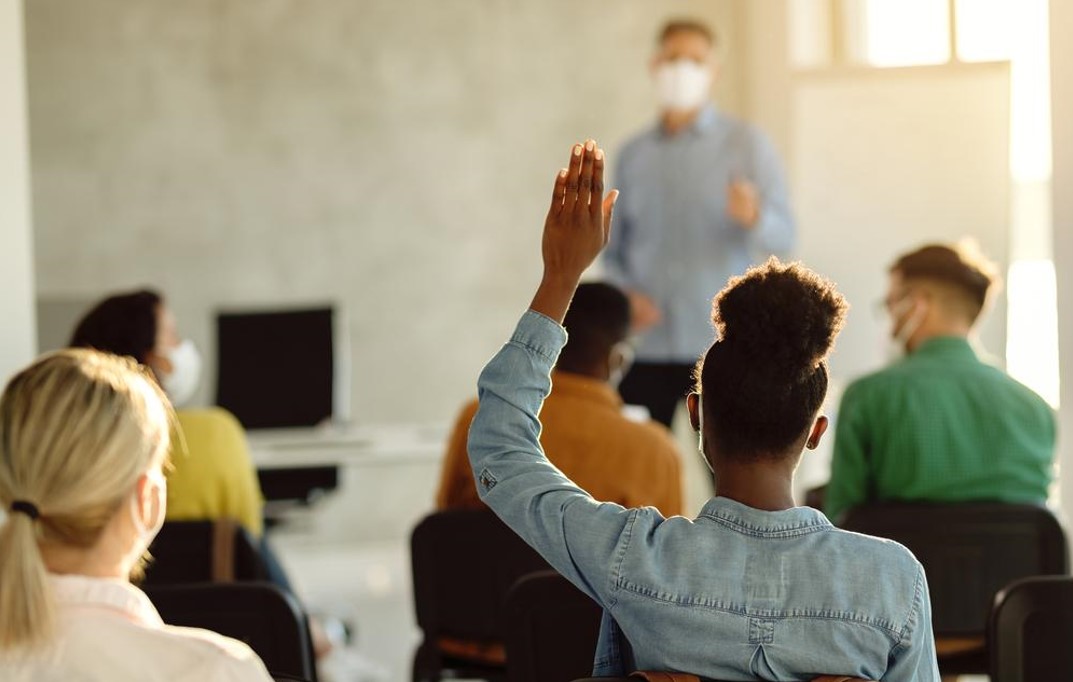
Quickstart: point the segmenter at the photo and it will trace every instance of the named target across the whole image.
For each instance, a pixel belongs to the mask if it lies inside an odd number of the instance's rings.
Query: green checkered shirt
[[[1056,435],[1055,414],[1044,400],[997,368],[980,361],[967,341],[959,337],[941,337],[927,340],[911,354],[887,368],[852,383],[843,396],[837,420],[831,479],[826,493],[825,512],[833,520],[853,506],[874,500],[1045,502],[1051,480]]]

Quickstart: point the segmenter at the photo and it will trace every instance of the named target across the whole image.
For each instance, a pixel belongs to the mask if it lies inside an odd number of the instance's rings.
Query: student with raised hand
[[[271,681],[261,661],[245,644],[207,631],[166,626],[144,593],[128,581],[165,518],[166,488],[163,469],[170,446],[171,410],[160,388],[131,361],[89,350],[68,350],[43,357],[12,379],[0,397],[0,502],[7,514],[0,529],[0,679],[10,682],[49,680],[124,681]]]
[[[595,500],[550,464],[540,447],[540,405],[551,390],[550,371],[566,338],[561,324],[580,277],[606,244],[617,191],[603,196],[604,153],[592,141],[572,147],[569,168],[558,173],[543,235],[544,277],[509,341],[483,370],[478,384],[480,405],[469,434],[469,456],[481,499],[558,570],[605,609],[593,675],[622,675],[636,669],[677,671],[724,679],[800,680],[827,673],[876,680],[928,682],[938,680],[926,579],[921,565],[897,543],[839,531],[818,510],[794,507],[791,477],[805,447],[815,448],[828,423],[819,413],[827,388],[826,356],[841,326],[847,304],[830,283],[802,267],[773,260],[730,282],[714,301],[714,320],[720,333],[699,365],[698,391],[687,400],[692,421],[700,433],[700,450],[715,475],[716,493],[695,519],[666,518],[652,507],[629,509]]]

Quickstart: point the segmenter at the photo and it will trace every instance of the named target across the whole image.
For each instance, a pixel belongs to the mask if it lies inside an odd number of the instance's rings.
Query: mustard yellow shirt
[[[181,436],[174,437],[171,458],[173,468],[167,476],[168,487],[166,519],[179,521],[231,518],[239,522],[255,537],[260,537],[263,531],[263,499],[243,428],[232,414],[220,407],[204,409],[180,410],[177,414]]]
[[[622,402],[617,392],[604,382],[572,373],[553,371],[553,389],[543,405],[540,416],[543,429],[540,439],[548,458],[568,477],[598,500],[618,503],[626,507],[656,506],[667,517],[682,513],[681,464],[677,446],[669,431],[657,422],[634,422],[622,414]],[[466,447],[469,427],[478,408],[475,400],[465,406],[458,418],[449,441],[436,501],[438,509],[485,508],[477,493]]]

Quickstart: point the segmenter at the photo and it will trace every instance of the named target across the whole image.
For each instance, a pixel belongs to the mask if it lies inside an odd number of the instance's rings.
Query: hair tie
[[[13,514],[19,512],[25,514],[31,518],[31,520],[36,520],[40,515],[39,508],[29,501],[17,500],[11,504],[10,509]]]

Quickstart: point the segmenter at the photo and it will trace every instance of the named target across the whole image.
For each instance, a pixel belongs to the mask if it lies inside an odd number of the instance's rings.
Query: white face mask
[[[892,314],[894,325],[890,337],[888,355],[888,361],[895,361],[908,354],[908,345],[909,341],[922,325],[927,314],[927,307],[923,304],[906,297],[897,307],[897,312]],[[900,327],[897,322],[907,314]]]
[[[608,382],[612,387],[617,389],[625,375],[627,374],[633,363],[635,354],[632,345],[627,342],[620,342],[612,348],[613,357],[617,358],[617,365],[611,370]]]
[[[167,356],[172,366],[172,372],[161,377],[161,384],[173,405],[180,406],[188,402],[193,396],[199,384],[201,369],[201,357],[195,345],[189,340],[183,340],[180,344],[172,349]]]
[[[165,521],[167,484],[162,472],[155,468],[146,473],[152,491],[153,501],[152,507],[155,507],[155,517],[150,521],[151,525],[147,525],[146,520],[142,518],[142,511],[137,494],[131,498],[130,511],[133,524],[138,535],[139,545],[139,554],[146,551],[160,530]]]
[[[680,59],[662,64],[656,69],[655,84],[660,104],[666,109],[676,111],[690,111],[700,108],[709,98],[712,76],[711,70],[707,66],[688,59]]]

